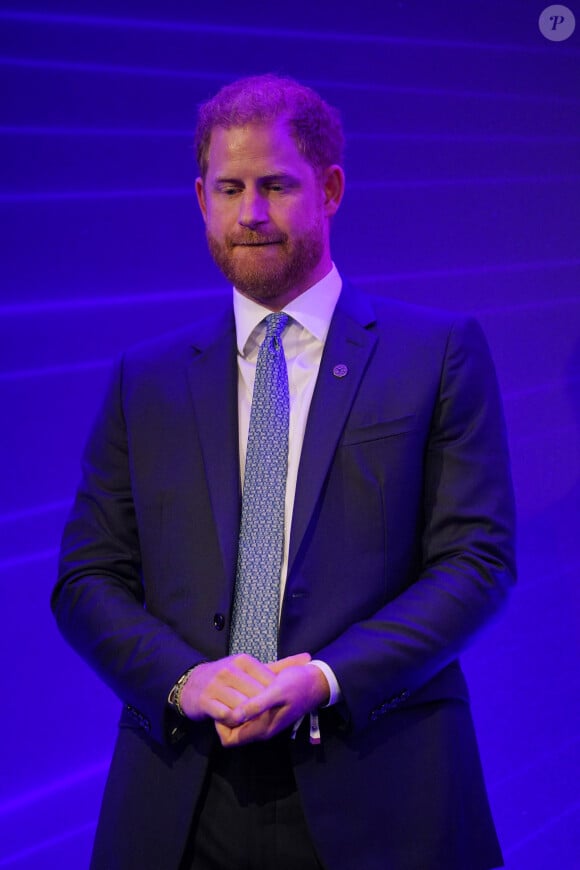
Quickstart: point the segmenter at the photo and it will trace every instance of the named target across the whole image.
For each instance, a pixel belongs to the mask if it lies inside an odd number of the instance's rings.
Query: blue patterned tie
[[[229,653],[247,652],[262,662],[277,660],[277,641],[280,592],[280,573],[283,555],[285,499],[288,453],[289,411],[289,392],[287,371],[281,336],[289,318],[285,313],[272,313],[266,319],[266,336],[259,349],[250,418],[245,468],[236,581],[234,595]]]

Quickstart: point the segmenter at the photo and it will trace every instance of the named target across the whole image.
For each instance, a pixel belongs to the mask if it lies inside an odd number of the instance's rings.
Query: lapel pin
[[[342,378],[346,376],[348,372],[348,367],[344,364],[336,364],[333,369],[333,375],[337,378]]]

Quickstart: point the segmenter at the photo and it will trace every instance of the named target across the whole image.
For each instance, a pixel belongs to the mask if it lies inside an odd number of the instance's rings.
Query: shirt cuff
[[[322,661],[318,660],[312,660],[310,664],[314,665],[320,669],[326,678],[330,689],[330,694],[328,702],[322,707],[329,707],[339,702],[342,698],[341,690],[337,679],[333,671],[329,665]]]

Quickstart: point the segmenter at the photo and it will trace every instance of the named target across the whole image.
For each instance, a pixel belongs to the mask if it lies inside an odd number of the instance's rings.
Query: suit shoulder
[[[473,320],[472,316],[448,310],[436,308],[403,301],[387,297],[383,297],[372,295],[370,299],[376,312],[378,321],[394,323],[416,328],[435,329],[449,329],[456,324]]]
[[[140,342],[127,348],[123,354],[125,365],[139,369],[143,367],[147,368],[182,358],[194,349],[201,349],[208,346],[213,341],[234,329],[234,322],[231,304],[222,297],[217,297],[211,309],[206,305],[193,307],[189,322],[180,328]]]
[[[482,326],[474,315],[468,312],[460,312],[420,305],[385,297],[374,296],[370,297],[376,316],[376,329],[388,336],[396,334],[409,341],[434,341],[447,343],[450,338],[461,343],[477,346],[487,346],[487,341]]]

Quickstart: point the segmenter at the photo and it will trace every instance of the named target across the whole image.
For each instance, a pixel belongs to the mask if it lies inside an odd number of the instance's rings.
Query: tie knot
[[[272,338],[279,339],[289,319],[289,315],[283,312],[277,312],[269,315],[265,318],[266,328],[266,338]]]

